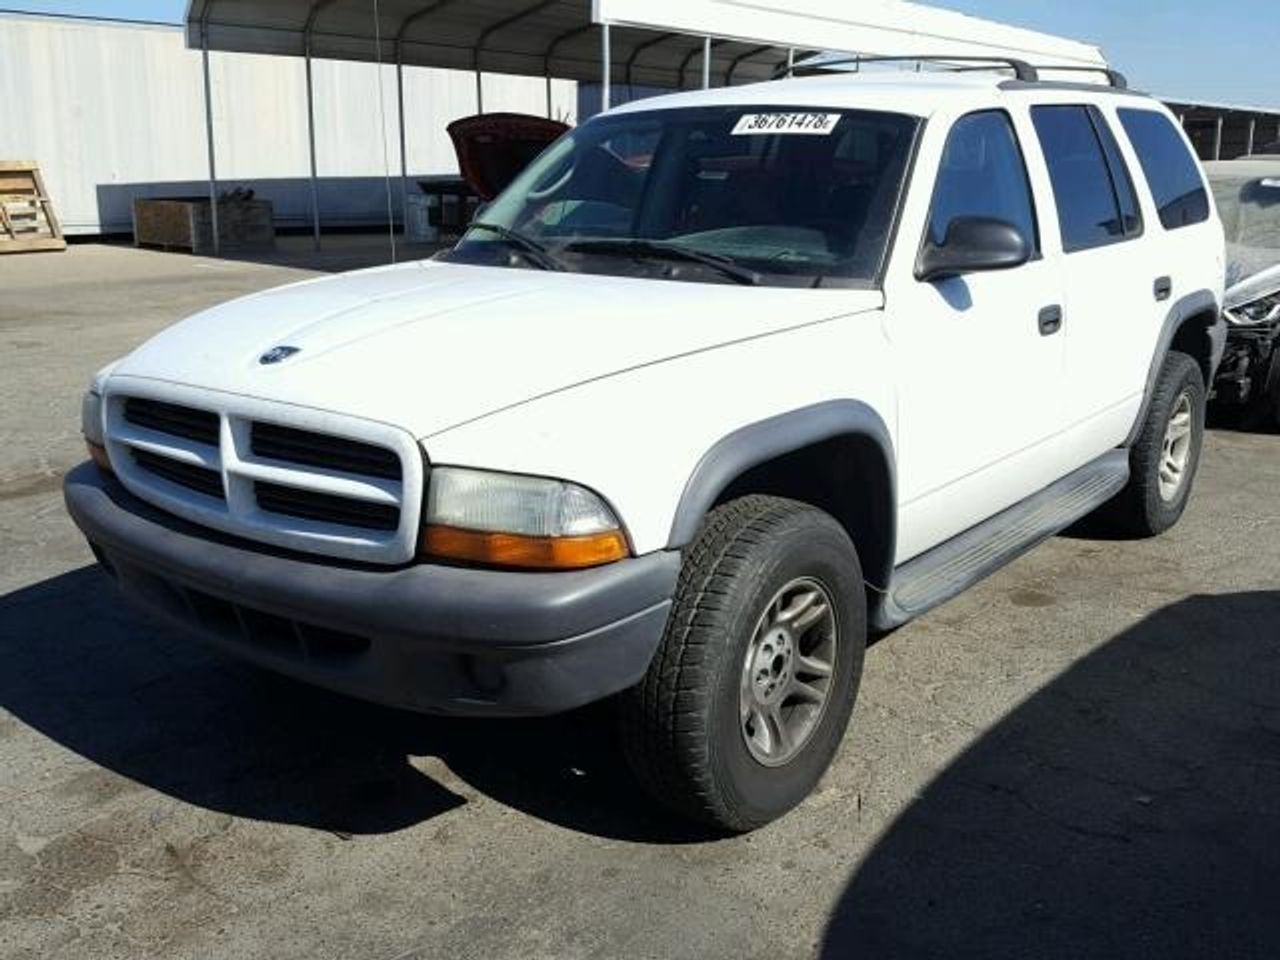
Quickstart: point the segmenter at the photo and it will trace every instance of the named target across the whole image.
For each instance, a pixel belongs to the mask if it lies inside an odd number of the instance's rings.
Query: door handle
[[[1048,336],[1056,334],[1061,329],[1063,320],[1063,312],[1061,307],[1057,305],[1052,305],[1044,308],[1039,312],[1038,321],[1039,329],[1041,336]]]
[[[1167,275],[1156,279],[1154,283],[1154,296],[1157,301],[1164,301],[1169,299],[1172,293],[1172,280]]]

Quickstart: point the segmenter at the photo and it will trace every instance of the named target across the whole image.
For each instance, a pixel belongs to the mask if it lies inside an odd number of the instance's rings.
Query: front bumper
[[[130,599],[237,655],[295,678],[368,700],[419,711],[477,715],[518,716],[561,712],[611,695],[637,683],[647,669],[665,626],[680,562],[678,552],[660,552],[585,571],[533,573],[480,570],[429,564],[381,568],[281,551],[198,527],[149,506],[87,462],[69,473],[63,486],[67,508],[99,559]]]
[[[1225,344],[1223,360],[1217,370],[1214,385],[1214,399],[1227,404],[1246,404],[1268,397],[1273,397],[1280,403],[1280,322],[1272,325],[1229,325],[1224,337]]]

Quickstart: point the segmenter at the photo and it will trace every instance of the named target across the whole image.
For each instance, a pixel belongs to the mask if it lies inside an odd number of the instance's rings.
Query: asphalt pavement
[[[97,368],[199,307],[312,274],[308,262],[329,269],[364,262],[377,251],[239,263],[92,244],[62,253],[0,259],[0,958],[22,958],[672,958],[1273,958],[1280,953],[1280,433],[1223,422],[1209,434],[1194,499],[1181,526],[1152,542],[1099,539],[1085,528],[1054,539],[958,599],[872,645],[854,721],[833,769],[815,795],[792,815],[749,837],[711,838],[653,809],[628,778],[614,738],[610,705],[538,721],[454,721],[395,712],[304,687],[230,660],[125,608],[63,511],[59,477],[84,457],[77,416],[80,394]]]

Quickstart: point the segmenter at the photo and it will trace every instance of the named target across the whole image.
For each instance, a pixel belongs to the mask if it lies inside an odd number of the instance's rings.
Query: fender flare
[[[874,444],[884,460],[890,503],[885,525],[887,542],[880,545],[887,562],[877,565],[885,569],[863,569],[867,583],[883,588],[890,581],[896,544],[896,461],[892,439],[884,420],[874,409],[862,401],[841,399],[804,407],[739,428],[718,441],[702,456],[685,485],[672,524],[668,542],[668,549],[679,549],[692,542],[703,519],[724,491],[744,472],[776,458],[822,442],[844,437],[862,438]]]
[[[1140,433],[1148,415],[1158,377],[1175,338],[1181,327],[1193,317],[1210,311],[1217,319],[1207,332],[1210,342],[1210,356],[1207,389],[1212,387],[1212,381],[1224,354],[1226,341],[1226,323],[1221,314],[1221,308],[1217,297],[1210,290],[1202,289],[1185,295],[1173,304],[1165,318],[1149,370],[1144,390],[1143,400],[1138,415],[1124,444],[1126,448],[1131,447]]]

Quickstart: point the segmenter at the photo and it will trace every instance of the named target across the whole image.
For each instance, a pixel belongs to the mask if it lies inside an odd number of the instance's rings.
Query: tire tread
[[[1112,526],[1132,536],[1151,537],[1165,532],[1179,520],[1189,498],[1198,461],[1203,432],[1205,390],[1203,374],[1198,361],[1184,353],[1172,350],[1167,356],[1159,374],[1141,430],[1130,451],[1131,478],[1127,486],[1105,507],[1105,516]],[[1158,470],[1167,420],[1178,394],[1190,386],[1197,402],[1195,450],[1187,468],[1192,472],[1175,504],[1167,504],[1159,495]]]
[[[709,513],[685,557],[678,580],[671,618],[656,660],[640,684],[624,696],[621,725],[623,746],[633,771],[649,793],[688,818],[722,828],[749,829],[760,824],[750,822],[715,783],[709,744],[698,733],[707,726],[703,714],[710,710],[708,662],[714,645],[725,642],[725,621],[733,614],[731,584],[782,526],[805,514],[824,516],[801,502],[764,495],[748,495],[720,506]]]

